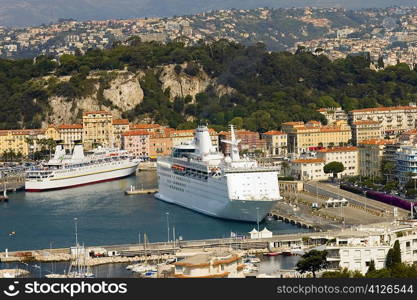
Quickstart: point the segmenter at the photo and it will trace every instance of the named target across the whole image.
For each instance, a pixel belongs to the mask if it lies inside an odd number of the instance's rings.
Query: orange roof
[[[356,147],[334,147],[332,148],[326,148],[318,150],[316,151],[319,152],[325,153],[338,152],[347,152],[356,151],[359,149]]]
[[[315,110],[319,112],[324,112],[328,110],[329,109],[324,108],[320,108],[320,109]]]
[[[94,114],[102,114],[111,115],[111,112],[103,111],[88,111],[86,112],[83,113],[84,117],[85,115]]]
[[[112,123],[114,124],[112,125],[129,125],[129,123],[128,119],[114,119]]]
[[[405,110],[416,110],[417,108],[416,106],[397,106],[393,107],[381,107],[369,108],[354,110],[350,111],[353,113],[360,112],[365,112],[382,111],[386,111]]]
[[[58,129],[82,129],[83,127],[83,125],[81,124],[63,124],[58,126]]]
[[[150,135],[150,133],[146,131],[142,130],[139,130],[135,131],[128,131],[121,134],[123,136],[133,136],[146,135]]]
[[[285,135],[287,134],[281,131],[267,131],[269,132],[265,132],[264,135]]]
[[[304,122],[284,122],[286,123],[282,123],[282,125],[304,125]]]
[[[143,123],[145,124],[131,124],[130,126],[131,128],[140,129],[147,129],[158,128],[162,126],[158,124],[147,124]]]
[[[323,163],[325,162],[324,159],[319,159],[314,158],[310,159],[298,159],[291,161],[294,163]]]
[[[364,140],[359,142],[359,144],[372,145],[380,145],[393,144],[397,142],[396,140],[378,139],[370,139],[368,140]]]
[[[354,125],[359,125],[374,124],[379,124],[382,122],[369,120],[365,120],[363,121],[358,121],[351,123]]]
[[[417,134],[417,129],[412,129],[407,131],[402,133],[402,135],[412,135]]]

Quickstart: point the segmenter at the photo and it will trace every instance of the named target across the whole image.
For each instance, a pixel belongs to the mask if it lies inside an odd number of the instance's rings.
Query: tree
[[[398,240],[396,240],[394,244],[393,251],[393,263],[394,265],[399,264],[402,262],[401,256],[401,252],[400,245]]]
[[[327,268],[328,264],[327,259],[327,251],[325,251],[311,250],[303,255],[301,260],[297,263],[296,268],[296,270],[302,274],[307,272],[311,272],[314,278],[316,278],[316,272]]]
[[[338,173],[344,172],[345,168],[343,164],[344,163],[334,161],[327,164],[323,167],[324,173],[328,174],[331,173],[333,174],[333,178],[336,178]]]
[[[372,260],[369,262],[368,271],[367,269],[367,274],[376,270],[375,266],[375,262],[376,261]]]

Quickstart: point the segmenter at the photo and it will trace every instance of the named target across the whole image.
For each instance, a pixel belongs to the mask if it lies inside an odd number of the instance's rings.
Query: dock
[[[131,185],[129,190],[126,190],[125,193],[127,195],[131,195],[148,194],[153,194],[159,191],[157,190],[159,189],[152,188],[154,189],[146,189],[140,188],[142,189],[136,189],[135,186],[133,186]]]

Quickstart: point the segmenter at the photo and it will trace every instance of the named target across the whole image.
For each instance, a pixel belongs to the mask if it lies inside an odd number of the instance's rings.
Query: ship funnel
[[[60,160],[64,158],[65,154],[65,150],[61,144],[58,144],[55,149],[55,151],[53,159],[56,160]]]
[[[81,144],[76,144],[74,147],[72,157],[73,160],[82,160],[84,157],[84,152],[83,145]]]
[[[199,154],[203,155],[208,154],[210,153],[213,148],[211,141],[211,139],[207,126],[200,126],[196,129],[195,138],[195,144],[197,147]]]

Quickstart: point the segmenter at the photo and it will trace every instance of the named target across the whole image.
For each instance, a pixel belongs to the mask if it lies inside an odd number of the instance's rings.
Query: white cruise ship
[[[83,147],[80,143],[74,146],[72,155],[66,155],[65,151],[61,145],[56,146],[54,157],[45,164],[39,167],[34,168],[26,172],[25,190],[28,192],[38,192],[50,190],[61,189],[102,182],[125,177],[133,174],[136,170],[140,160],[131,157],[127,151],[111,148],[98,148],[85,155]]]
[[[199,126],[196,130],[194,141],[190,144],[174,148],[170,157],[158,157],[157,165],[159,192],[154,196],[158,199],[185,207],[204,214],[220,218],[253,222],[261,221],[270,211],[276,202],[281,199],[279,191],[278,178],[278,172],[276,168],[259,166],[255,160],[240,157],[238,147],[239,140],[236,140],[233,127],[231,127],[231,141],[222,141],[231,144],[231,155],[226,157],[216,149],[212,145],[207,126]]]

